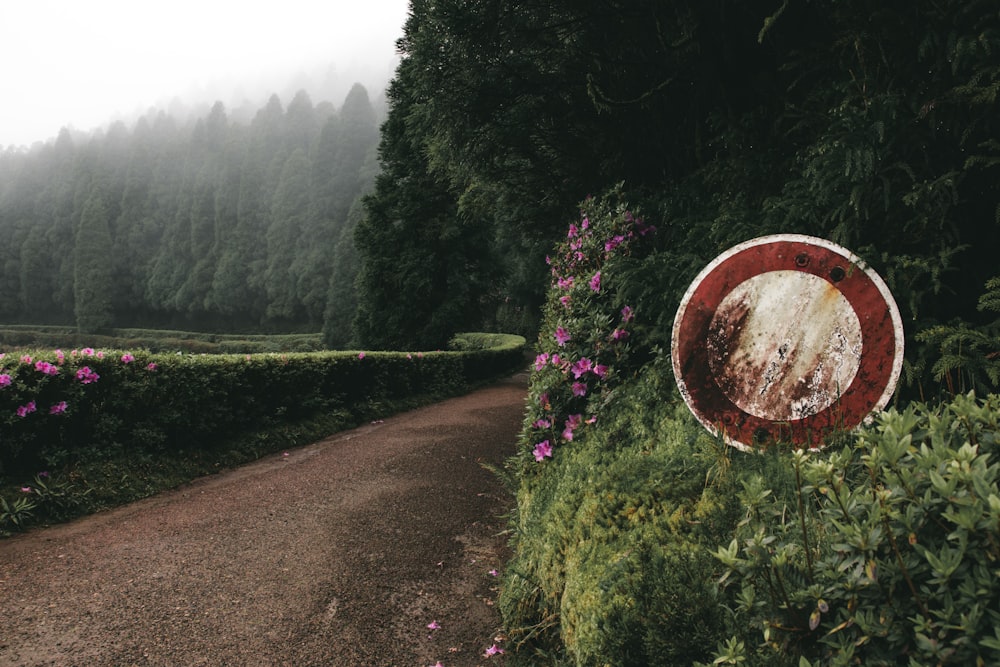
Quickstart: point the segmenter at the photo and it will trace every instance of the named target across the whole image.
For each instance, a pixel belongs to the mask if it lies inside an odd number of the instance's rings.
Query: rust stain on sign
[[[831,284],[813,275],[794,271],[773,271],[750,278],[736,287],[722,300],[710,323],[707,340],[710,367],[715,381],[731,401],[750,414],[775,421],[797,419],[815,414],[831,405],[852,382],[860,364],[862,345],[859,321],[846,298]]]
[[[821,239],[796,235],[781,235],[748,241],[719,256],[696,279],[682,301],[675,324],[672,350],[675,376],[687,404],[704,425],[738,447],[749,448],[761,440],[788,440],[799,446],[817,447],[832,428],[853,428],[873,410],[884,406],[893,392],[902,364],[902,326],[895,303],[881,279],[848,251]]]

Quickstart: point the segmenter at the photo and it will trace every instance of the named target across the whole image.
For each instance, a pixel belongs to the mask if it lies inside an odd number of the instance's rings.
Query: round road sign
[[[705,427],[740,449],[752,449],[779,440],[799,447],[818,448],[833,429],[851,429],[889,401],[901,373],[904,342],[902,324],[896,303],[882,279],[851,252],[824,239],[787,234],[762,237],[739,244],[717,257],[696,277],[681,301],[673,326],[672,359],[674,374],[686,404]]]

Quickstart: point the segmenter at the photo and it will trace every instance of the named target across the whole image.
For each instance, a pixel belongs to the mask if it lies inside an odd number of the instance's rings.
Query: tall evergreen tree
[[[462,216],[445,180],[431,172],[422,136],[413,134],[409,125],[410,115],[420,108],[410,91],[409,77],[416,75],[418,64],[411,61],[401,65],[389,92],[393,107],[383,129],[379,152],[382,168],[372,194],[365,198],[366,215],[355,231],[355,244],[363,260],[358,279],[359,301],[354,330],[365,347],[396,349],[430,349],[443,346],[454,332],[479,324],[482,318],[480,297],[495,278],[489,227]]]
[[[296,274],[306,270],[302,263],[296,263],[296,249],[305,231],[311,227],[312,211],[310,205],[310,163],[304,150],[296,149],[289,157],[283,168],[270,211],[270,224],[265,235],[267,250],[267,263],[264,278],[264,283],[268,298],[267,317],[280,320],[296,320],[301,310],[301,305],[296,296],[297,281],[301,276]]]
[[[113,322],[113,278],[111,265],[107,260],[107,255],[112,246],[108,211],[99,192],[94,192],[88,198],[83,208],[79,226],[76,233],[74,287],[76,325],[82,333],[94,333],[111,326]]]

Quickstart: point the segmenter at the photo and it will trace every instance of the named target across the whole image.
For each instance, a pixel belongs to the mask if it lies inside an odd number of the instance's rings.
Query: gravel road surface
[[[489,571],[501,568],[505,556],[504,517],[513,502],[484,464],[499,464],[513,452],[524,411],[527,375],[522,373],[470,394],[396,416],[196,482],[140,502],[60,526],[39,529],[0,542],[0,666],[266,666],[403,667],[503,665],[504,655],[484,655],[498,639],[500,622],[493,604],[498,580]]]

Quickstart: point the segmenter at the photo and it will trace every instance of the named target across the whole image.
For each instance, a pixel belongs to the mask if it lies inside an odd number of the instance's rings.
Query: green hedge
[[[34,349],[55,348],[68,349],[85,346],[133,350],[142,349],[154,352],[179,352],[197,354],[235,354],[281,352],[299,352],[322,351],[324,347],[321,334],[266,334],[252,335],[218,334],[171,330],[138,329],[134,328],[112,329],[103,334],[82,334],[74,327],[51,325],[1,325],[0,330],[0,347],[9,350],[13,348],[30,348]]]
[[[21,352],[0,358],[0,495],[8,505],[17,501],[21,489],[53,485],[51,477],[36,478],[38,473],[57,474],[62,482],[93,470],[102,462],[154,468],[169,476],[167,468],[195,464],[198,472],[214,465],[238,463],[291,444],[298,438],[317,437],[418,404],[461,393],[524,366],[524,339],[516,336],[493,338],[494,348],[417,353],[352,352],[222,355],[157,354],[141,351],[80,349],[69,351]]]

